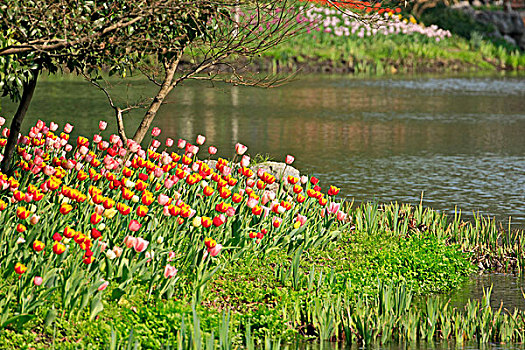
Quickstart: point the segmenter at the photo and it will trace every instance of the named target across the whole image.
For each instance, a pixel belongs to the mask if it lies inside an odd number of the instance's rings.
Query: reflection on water
[[[220,156],[231,156],[235,142],[247,143],[251,154],[268,154],[279,161],[288,153],[296,156],[296,165],[300,170],[320,177],[325,185],[332,184],[342,188],[341,195],[360,201],[401,202],[418,203],[423,191],[425,205],[451,213],[457,205],[468,215],[474,211],[506,221],[512,215],[514,227],[525,227],[525,78],[454,78],[382,79],[364,80],[314,76],[302,78],[285,86],[270,90],[225,86],[211,87],[206,84],[187,84],[172,95],[169,103],[162,107],[156,122],[163,130],[163,137],[194,139],[198,133],[208,136],[208,144],[218,146]],[[86,133],[96,131],[98,119],[111,119],[112,115],[103,94],[85,83],[76,81],[52,82],[39,83],[28,119],[41,118],[75,122],[77,130]],[[141,81],[135,90],[120,89],[121,96],[145,94],[149,91]],[[138,113],[127,116],[130,134],[139,121]],[[9,116],[15,107],[4,102],[5,111]]]
[[[525,281],[524,277],[511,274],[490,273],[492,274],[472,275],[464,284],[447,296],[451,301],[451,306],[456,307],[463,307],[466,303],[468,299],[473,299],[480,300],[483,296],[485,291],[492,287],[490,303],[493,308],[497,310],[500,306],[512,312],[516,308],[525,310],[525,298],[522,292],[525,285]]]

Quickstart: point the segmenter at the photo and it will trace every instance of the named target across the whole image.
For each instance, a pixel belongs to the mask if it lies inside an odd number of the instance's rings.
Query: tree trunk
[[[1,170],[5,175],[10,171],[10,167],[14,151],[17,144],[22,122],[25,116],[33,96],[37,81],[38,75],[40,74],[40,70],[35,70],[31,79],[23,84],[23,93],[16,112],[11,123],[9,136],[4,150],[3,159],[1,165]]]
[[[174,85],[173,82],[174,76],[180,60],[181,54],[178,58],[173,60],[166,69],[166,73],[162,84],[157,94],[154,98],[140,124],[136,132],[133,137],[134,141],[140,144],[146,135],[160,107],[169,93],[173,89]]]

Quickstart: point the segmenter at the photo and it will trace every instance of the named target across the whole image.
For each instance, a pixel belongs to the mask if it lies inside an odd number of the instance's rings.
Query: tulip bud
[[[35,276],[33,282],[35,286],[40,286],[43,282],[43,278],[39,276]]]

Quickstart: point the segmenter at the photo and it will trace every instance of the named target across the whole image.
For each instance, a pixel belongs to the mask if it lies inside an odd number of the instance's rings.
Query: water
[[[490,274],[472,275],[463,285],[446,296],[450,301],[452,307],[463,307],[466,303],[468,299],[480,300],[483,296],[485,291],[492,288],[490,301],[492,308],[497,309],[502,308],[513,312],[515,308],[525,311],[525,298],[522,293],[525,287],[525,277],[511,274],[492,273]]]
[[[318,176],[324,184],[341,187],[341,196],[358,201],[403,202],[418,204],[423,193],[424,205],[452,214],[456,207],[462,209],[467,218],[473,211],[495,217],[507,227],[509,215],[514,228],[525,228],[525,77],[472,77],[444,78],[352,79],[344,77],[303,76],[287,85],[274,89],[261,89],[202,83],[188,83],[174,91],[168,104],[162,107],[155,124],[162,128],[164,137],[195,139],[196,134],[205,134],[208,139],[206,144],[218,146],[220,156],[231,157],[236,141],[248,145],[250,155],[267,154],[277,160],[283,160],[287,153],[296,156],[295,166],[303,172]],[[84,82],[72,78],[65,81],[40,81],[25,126],[37,119],[74,122],[77,131],[86,134],[96,132],[99,119],[114,120],[103,93]],[[114,88],[121,101],[147,96],[152,91],[144,81],[137,80],[130,89],[122,85]],[[132,134],[140,119],[139,112],[126,116],[128,133]],[[11,116],[15,107],[3,98],[3,115]]]

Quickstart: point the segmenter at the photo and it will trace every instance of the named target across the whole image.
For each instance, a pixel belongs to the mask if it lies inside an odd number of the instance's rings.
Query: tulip
[[[121,256],[122,255],[123,249],[117,246],[115,246],[112,250],[115,254],[117,258]]]
[[[174,142],[174,140],[170,138],[167,138],[165,142],[166,147],[170,147],[173,146]]]
[[[331,202],[328,208],[328,212],[331,214],[336,214],[338,211],[340,207],[340,203]]]
[[[250,157],[246,155],[243,155],[240,163],[242,167],[248,167],[250,162]]]
[[[238,143],[235,146],[236,153],[239,155],[243,155],[247,150],[248,147],[242,144]]]
[[[106,257],[111,260],[115,259],[116,257],[116,255],[114,251],[112,250],[108,250],[106,253]]]
[[[99,129],[100,131],[104,131],[105,130],[107,126],[107,122],[103,121],[99,121]]]
[[[129,230],[134,232],[138,231],[141,227],[142,225],[136,220],[131,220],[129,224]]]
[[[294,157],[290,155],[288,155],[287,154],[286,159],[285,161],[287,165],[291,165],[294,161]]]
[[[136,238],[136,240],[134,246],[135,251],[138,253],[144,252],[147,248],[149,244],[149,241],[145,240],[142,238]]]
[[[196,139],[196,143],[199,145],[203,145],[205,143],[206,137],[202,135],[198,135]]]
[[[45,244],[42,242],[38,240],[35,240],[33,243],[33,249],[37,252],[39,252],[45,249]]]
[[[53,132],[57,130],[58,128],[58,124],[57,124],[53,122],[51,122],[49,126],[49,130]]]
[[[217,153],[217,148],[212,146],[211,145],[208,149],[208,153],[211,155],[213,155]]]
[[[43,282],[43,278],[39,276],[35,276],[33,280],[34,285],[36,286],[40,286]]]
[[[202,225],[202,221],[201,217],[197,217],[199,216],[195,217],[194,217],[192,221],[192,225],[195,227],[200,227]]]
[[[156,137],[160,135],[161,131],[161,129],[157,127],[155,127],[152,129],[152,133],[151,133],[153,137]]]
[[[58,255],[59,255],[65,252],[66,248],[66,246],[64,244],[57,242],[53,245],[53,252]]]
[[[132,236],[126,236],[124,239],[124,245],[128,248],[133,248],[136,242],[136,238]]]
[[[27,267],[23,264],[19,262],[17,262],[14,269],[17,274],[21,275],[27,271]]]
[[[20,244],[22,244],[26,242],[26,240],[22,237],[18,237],[17,242],[15,243]]]
[[[164,277],[167,278],[171,278],[175,276],[178,271],[175,267],[168,264],[167,264],[164,271]]]
[[[64,128],[64,132],[68,134],[72,132],[73,128],[73,126],[71,124],[67,123],[66,124]]]
[[[216,244],[216,245],[208,250],[208,251],[212,257],[216,257],[221,251],[223,247],[221,244]]]
[[[180,149],[184,149],[186,146],[186,140],[182,139],[179,139],[177,145],[178,148]]]
[[[102,280],[103,282],[97,289],[98,291],[102,291],[106,289],[109,284],[109,282],[107,281]]]
[[[249,197],[247,201],[247,206],[252,209],[257,205],[258,201],[257,199],[253,197]]]

